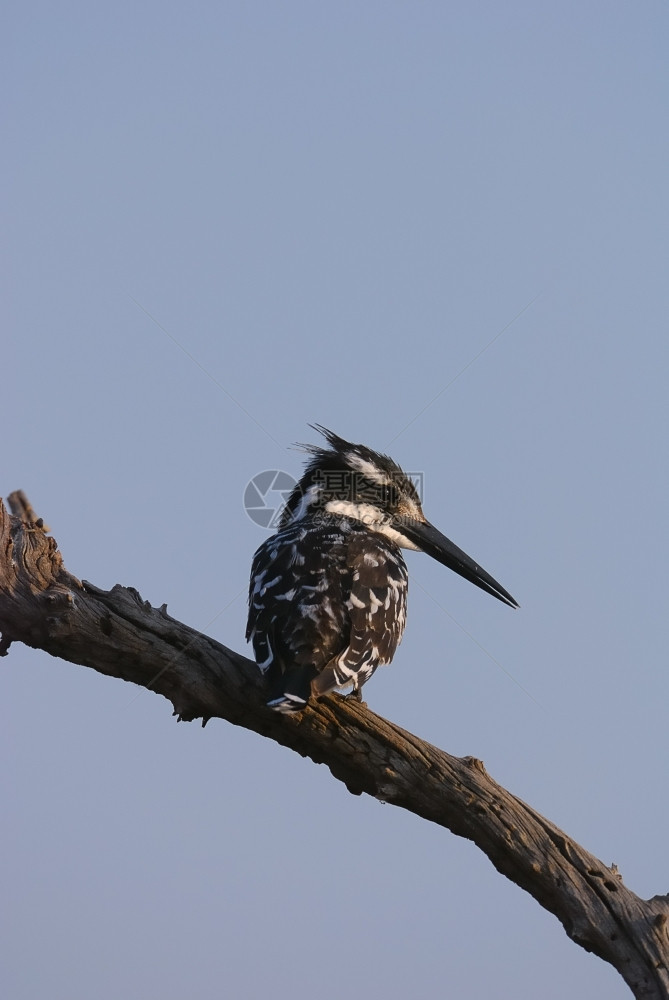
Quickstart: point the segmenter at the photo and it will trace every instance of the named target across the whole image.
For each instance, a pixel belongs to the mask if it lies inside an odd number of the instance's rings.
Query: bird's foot
[[[345,701],[354,701],[358,703],[362,706],[366,707],[366,702],[363,701],[361,692],[361,688],[355,688],[350,692],[339,696]]]

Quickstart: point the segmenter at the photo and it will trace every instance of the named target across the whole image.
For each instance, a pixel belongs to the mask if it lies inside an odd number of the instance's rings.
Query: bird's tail
[[[316,674],[315,667],[299,665],[290,667],[277,678],[272,695],[267,705],[274,710],[286,713],[292,713],[302,711],[306,706],[310,698],[312,687],[312,682]]]

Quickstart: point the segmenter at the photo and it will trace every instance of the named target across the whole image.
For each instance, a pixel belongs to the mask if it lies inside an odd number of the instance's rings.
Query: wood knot
[[[604,871],[600,871],[591,868],[586,871],[588,875],[593,878],[601,879],[604,886],[611,892],[617,892],[619,888],[618,884],[607,877],[608,868]]]
[[[483,761],[479,759],[472,756],[468,756],[463,758],[463,762],[468,766],[484,774],[487,774]]]

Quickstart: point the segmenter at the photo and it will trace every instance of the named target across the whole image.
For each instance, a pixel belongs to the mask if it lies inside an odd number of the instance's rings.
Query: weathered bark
[[[615,866],[607,867],[533,809],[495,783],[477,758],[454,758],[374,714],[366,706],[334,696],[325,698],[295,717],[266,710],[263,678],[253,662],[170,617],[165,608],[153,609],[134,589],[116,586],[108,593],[67,573],[56,544],[21,492],[7,498],[14,517],[0,504],[0,656],[7,653],[12,641],[19,641],[59,657],[143,686],[167,697],[181,720],[217,717],[252,730],[327,766],[355,794],[365,793],[408,810],[478,844],[499,871],[529,893],[560,920],[569,936],[579,945],[615,966],[638,998],[669,998],[669,894],[644,901],[624,886]]]

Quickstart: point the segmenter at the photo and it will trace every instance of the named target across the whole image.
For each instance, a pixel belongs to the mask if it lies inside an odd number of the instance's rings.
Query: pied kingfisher
[[[405,627],[408,574],[400,548],[423,551],[511,607],[519,607],[513,597],[475,562],[426,520],[415,485],[393,460],[362,445],[350,443],[320,425],[313,425],[326,439],[330,447],[304,445],[311,457],[302,477],[289,496],[276,533],[261,545],[253,558],[246,639],[253,644],[257,665],[268,675],[271,695],[268,706],[282,712],[303,711],[310,698],[337,689],[352,688],[352,694],[360,699],[360,689],[379,666],[391,662]]]

